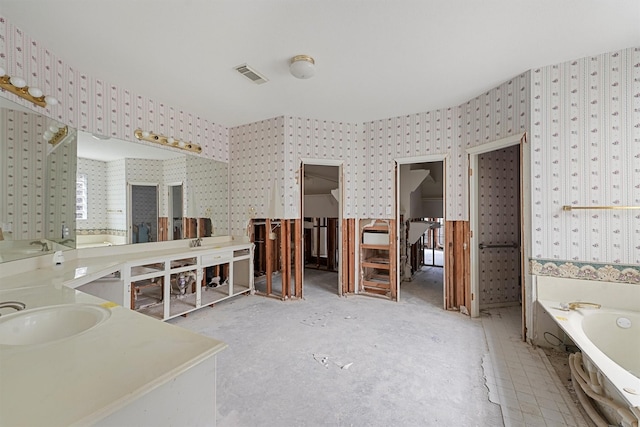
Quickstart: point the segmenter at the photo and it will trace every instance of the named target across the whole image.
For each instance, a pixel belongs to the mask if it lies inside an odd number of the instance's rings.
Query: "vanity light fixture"
[[[52,123],[49,127],[43,134],[43,138],[50,144],[55,147],[59,143],[67,136],[68,132],[68,127],[57,123]]]
[[[34,87],[30,87],[26,85],[26,81],[20,77],[16,76],[9,76],[4,69],[0,67],[0,88],[8,91],[41,107],[52,106],[58,104],[58,100],[52,96],[44,95],[41,89]]]
[[[138,140],[142,140],[176,148],[177,148],[196,153],[201,153],[202,149],[199,145],[183,141],[183,140],[172,138],[174,137],[167,137],[162,135],[158,135],[148,131],[143,131],[138,129],[133,132],[135,136]]]
[[[290,73],[295,77],[299,79],[307,79],[313,77],[315,74],[315,63],[314,59],[310,56],[306,55],[297,55],[291,58],[290,65]]]

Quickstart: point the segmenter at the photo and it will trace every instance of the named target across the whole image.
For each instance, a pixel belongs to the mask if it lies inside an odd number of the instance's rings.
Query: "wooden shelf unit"
[[[379,295],[396,300],[396,271],[394,246],[395,248],[395,232],[393,220],[377,220],[373,223],[365,220],[361,222],[360,253],[360,293]]]

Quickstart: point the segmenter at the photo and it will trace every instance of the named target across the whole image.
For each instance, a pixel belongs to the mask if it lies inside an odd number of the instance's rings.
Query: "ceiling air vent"
[[[257,84],[267,83],[268,79],[255,70],[250,67],[246,64],[235,67],[234,69],[247,78],[253,82]]]

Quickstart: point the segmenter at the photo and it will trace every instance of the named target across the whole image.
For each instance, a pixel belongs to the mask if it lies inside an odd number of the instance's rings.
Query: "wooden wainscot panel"
[[[469,313],[471,309],[470,278],[469,221],[445,221],[445,265],[447,269],[445,289],[445,305],[447,310],[461,310],[461,306]]]

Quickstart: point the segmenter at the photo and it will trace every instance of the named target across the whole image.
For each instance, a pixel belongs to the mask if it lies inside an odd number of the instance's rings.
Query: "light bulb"
[[[172,137],[168,137],[170,138],[167,138],[167,143],[173,145],[175,141],[176,140]]]
[[[53,133],[48,130],[44,132],[43,137],[47,140],[51,140],[51,139],[54,135]]]
[[[56,105],[58,104],[58,100],[55,98],[51,96],[45,96],[45,100],[46,104],[51,105]]]
[[[40,98],[43,94],[42,90],[38,89],[40,88],[33,87],[29,87],[28,89],[28,93],[35,98]]]
[[[26,86],[26,81],[19,77],[15,76],[10,78],[10,83],[14,86],[18,88],[22,88]]]
[[[144,138],[148,138],[150,136],[150,132],[148,131],[142,131],[142,137]]]
[[[185,142],[181,140],[178,142],[178,146],[181,148],[184,148],[185,146]]]
[[[57,133],[59,131],[59,127],[57,125],[53,124],[51,126],[50,124],[49,130],[54,133]]]

